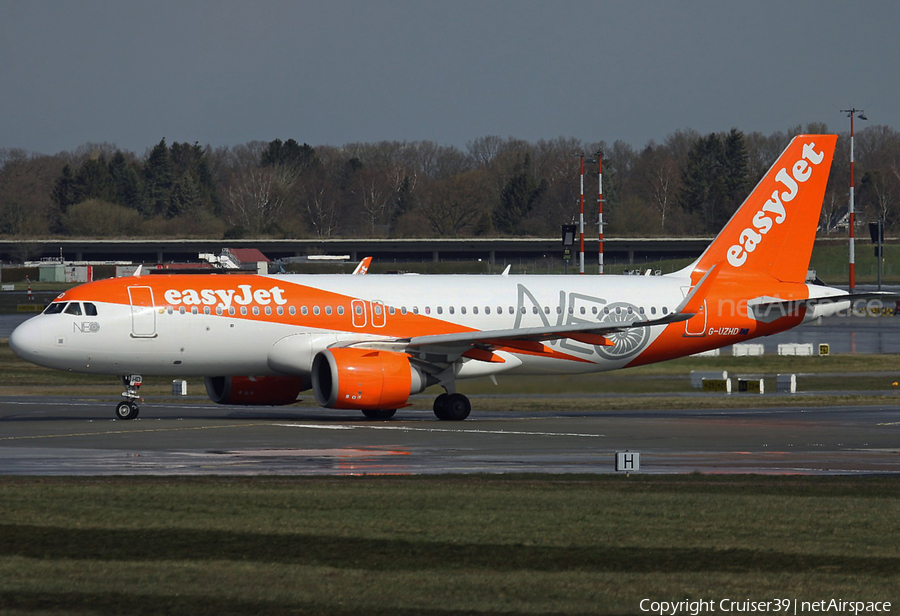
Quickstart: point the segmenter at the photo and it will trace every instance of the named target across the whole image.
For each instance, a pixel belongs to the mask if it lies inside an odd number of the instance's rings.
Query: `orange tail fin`
[[[807,273],[836,142],[837,135],[802,135],[795,137],[694,266],[693,276],[698,278],[719,262],[725,270],[761,272],[785,282],[804,282]]]

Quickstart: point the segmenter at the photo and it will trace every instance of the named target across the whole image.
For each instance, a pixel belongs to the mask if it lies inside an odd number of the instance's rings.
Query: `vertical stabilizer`
[[[837,135],[802,135],[795,137],[694,266],[694,277],[701,276],[719,262],[724,270],[764,273],[784,282],[803,282],[806,277],[819,220],[826,185],[837,139]]]

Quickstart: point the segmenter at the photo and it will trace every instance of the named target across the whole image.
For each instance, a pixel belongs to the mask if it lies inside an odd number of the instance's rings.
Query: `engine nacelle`
[[[313,361],[312,374],[312,385],[318,403],[326,408],[372,410],[395,409],[405,406],[411,394],[422,392],[428,385],[438,382],[411,364],[407,355],[395,352],[350,348],[334,348],[319,352]]]
[[[255,377],[233,376],[223,377],[204,377],[208,397],[215,403],[230,405],[259,405],[280,406],[294,403],[302,390],[308,388],[308,381],[305,388],[303,379],[295,377],[279,376],[263,376]]]

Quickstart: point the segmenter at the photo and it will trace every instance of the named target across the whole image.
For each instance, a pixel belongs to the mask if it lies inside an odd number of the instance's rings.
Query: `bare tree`
[[[226,189],[227,204],[224,210],[225,219],[234,227],[239,227],[254,233],[264,232],[280,218],[288,191],[299,173],[283,167],[260,167],[254,166],[242,169],[233,174]]]

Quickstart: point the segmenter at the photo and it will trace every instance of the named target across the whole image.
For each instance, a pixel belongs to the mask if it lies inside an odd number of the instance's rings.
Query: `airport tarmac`
[[[640,473],[900,474],[900,402],[879,406],[814,408],[803,403],[803,395],[785,396],[783,407],[774,409],[603,412],[601,399],[595,412],[474,412],[467,422],[438,422],[423,398],[388,422],[365,420],[356,412],[297,407],[222,407],[198,402],[145,404],[137,421],[117,421],[112,418],[113,399],[69,401],[61,397],[0,397],[0,475],[355,475],[472,473],[614,473],[615,451],[640,452]]]

